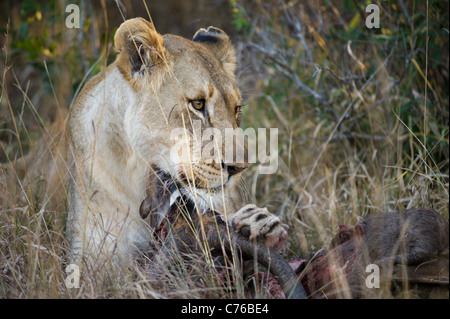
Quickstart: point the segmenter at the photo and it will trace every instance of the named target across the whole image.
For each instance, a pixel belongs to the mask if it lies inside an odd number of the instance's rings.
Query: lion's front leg
[[[279,217],[272,214],[265,208],[260,208],[253,204],[249,204],[243,207],[228,219],[231,226],[238,232],[246,236],[251,240],[259,240],[264,241],[265,245],[276,250],[280,250],[286,242],[287,236],[287,231],[282,226]]]

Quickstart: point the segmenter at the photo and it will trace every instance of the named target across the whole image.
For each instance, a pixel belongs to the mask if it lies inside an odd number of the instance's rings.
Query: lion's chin
[[[192,201],[198,205],[201,210],[213,209],[214,211],[217,207],[221,207],[223,200],[223,194],[226,190],[226,185],[221,185],[214,188],[204,188],[198,187],[193,189],[192,187],[183,188],[182,193]]]
[[[161,169],[157,169],[157,197],[162,201],[166,200],[170,203],[169,207],[179,197],[186,197],[198,206],[201,210],[216,209],[223,206],[223,199],[229,187],[231,187],[229,179],[224,182],[221,180],[211,181],[205,184],[197,183],[187,180],[185,176],[178,174],[174,176],[167,172]]]

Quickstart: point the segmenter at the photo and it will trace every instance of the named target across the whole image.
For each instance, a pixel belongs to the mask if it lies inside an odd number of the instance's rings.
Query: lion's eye
[[[202,110],[204,108],[205,104],[205,100],[204,99],[201,99],[197,100],[191,100],[190,102],[193,107],[197,110]]]

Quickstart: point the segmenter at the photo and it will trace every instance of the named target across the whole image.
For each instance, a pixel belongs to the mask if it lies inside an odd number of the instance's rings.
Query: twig
[[[327,103],[326,98],[308,86],[299,78],[294,70],[289,66],[278,58],[275,58],[274,53],[270,52],[266,49],[250,41],[247,45],[261,52],[262,53],[280,67],[280,70],[287,76],[291,78],[296,83],[297,87],[305,91],[311,95],[316,99],[320,101],[325,104]],[[280,57],[279,55],[276,56]]]
[[[311,53],[302,33],[302,28],[300,22],[300,20],[297,16],[294,22],[292,11],[286,8],[286,5],[283,5],[283,9],[285,13],[285,15],[288,21],[295,30],[295,31],[292,35],[296,38],[300,40],[305,51],[308,59],[311,64],[315,63],[314,62]]]

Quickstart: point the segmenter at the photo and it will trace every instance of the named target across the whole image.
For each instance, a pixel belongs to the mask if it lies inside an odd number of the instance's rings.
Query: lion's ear
[[[116,33],[114,39],[114,45],[115,49],[118,54],[117,60],[121,69],[132,77],[138,75],[143,76],[147,69],[151,74],[152,68],[163,61],[165,51],[164,49],[162,36],[155,31],[154,25],[142,18],[135,18],[127,20],[121,24]]]
[[[235,78],[236,64],[236,55],[235,50],[227,34],[222,30],[215,27],[211,26],[206,29],[202,28],[197,31],[194,36],[193,41],[201,44],[208,48],[222,63],[226,72],[227,72],[233,80]]]

